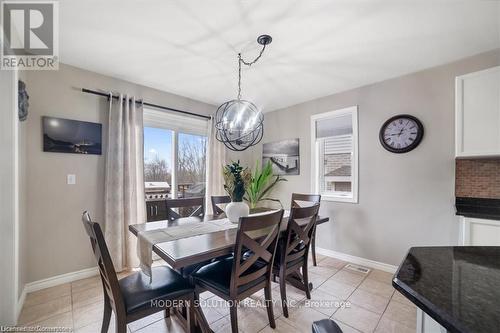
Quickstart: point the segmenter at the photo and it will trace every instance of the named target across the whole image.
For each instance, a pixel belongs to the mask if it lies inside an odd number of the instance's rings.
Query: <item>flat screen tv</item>
[[[43,133],[43,150],[46,152],[72,153],[79,154],[89,154],[102,155],[102,124],[96,123],[72,120],[45,116],[42,117]]]

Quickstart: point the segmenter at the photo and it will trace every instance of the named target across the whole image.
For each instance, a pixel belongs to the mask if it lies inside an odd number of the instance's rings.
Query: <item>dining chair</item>
[[[238,332],[237,311],[238,302],[250,296],[263,288],[269,323],[272,328],[276,327],[273,311],[271,288],[271,282],[272,266],[275,254],[283,213],[283,209],[272,213],[256,216],[240,217],[233,256],[213,262],[199,269],[191,275],[196,286],[197,290],[207,290],[229,302],[230,311],[231,327],[233,333]]]
[[[167,220],[173,220],[184,217],[204,217],[205,211],[205,197],[194,197],[192,198],[168,199],[166,201]],[[177,208],[177,211],[173,210]]]
[[[308,194],[292,193],[291,207],[300,207],[306,205],[314,204],[316,203],[320,203],[321,199],[321,195],[312,194]],[[316,229],[313,232],[311,248],[313,264],[313,266],[317,266],[316,249]]]
[[[222,209],[217,205],[222,204],[230,203],[232,201],[231,200],[230,196],[211,196],[211,201],[213,214],[216,215],[220,215],[224,213],[224,210]]]
[[[285,235],[279,240],[276,253],[276,259],[273,266],[273,275],[279,277],[280,291],[281,296],[283,313],[285,317],[288,317],[288,313],[286,293],[286,282],[288,277],[294,277],[294,281],[301,281],[301,285],[295,285],[301,289],[305,290],[307,299],[311,298],[309,285],[308,272],[308,257],[312,236],[316,225],[316,221],[319,209],[319,203],[312,206],[306,207],[293,207],[291,210]],[[293,282],[295,284],[300,282]]]
[[[84,212],[82,216],[83,225],[90,239],[92,249],[97,262],[104,294],[104,312],[101,330],[102,333],[108,332],[112,312],[115,313],[116,333],[127,333],[127,324],[163,310],[167,311],[166,303],[175,301],[186,306],[187,318],[187,332],[195,332],[194,307],[194,287],[189,281],[167,266],[161,266],[152,268],[153,279],[151,283],[149,278],[141,272],[137,272],[121,279],[118,279],[106,244],[99,224],[92,221],[88,212]]]

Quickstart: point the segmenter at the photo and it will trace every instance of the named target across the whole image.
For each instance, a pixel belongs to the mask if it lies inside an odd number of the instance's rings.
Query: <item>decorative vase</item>
[[[249,207],[245,202],[241,201],[242,202],[230,202],[226,207],[225,211],[228,218],[232,223],[238,223],[240,217],[245,217],[249,215]]]

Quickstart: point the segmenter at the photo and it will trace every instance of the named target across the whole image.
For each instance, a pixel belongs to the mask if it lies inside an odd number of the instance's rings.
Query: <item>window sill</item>
[[[321,197],[321,201],[337,202],[346,203],[350,203],[357,204],[358,202],[357,198],[350,197],[346,197],[334,196],[322,194]]]

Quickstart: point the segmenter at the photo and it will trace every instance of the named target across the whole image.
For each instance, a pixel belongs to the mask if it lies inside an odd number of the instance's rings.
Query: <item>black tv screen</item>
[[[43,131],[43,150],[46,152],[72,153],[79,154],[91,154],[102,155],[102,124],[96,123],[72,120],[45,116],[42,117]]]

